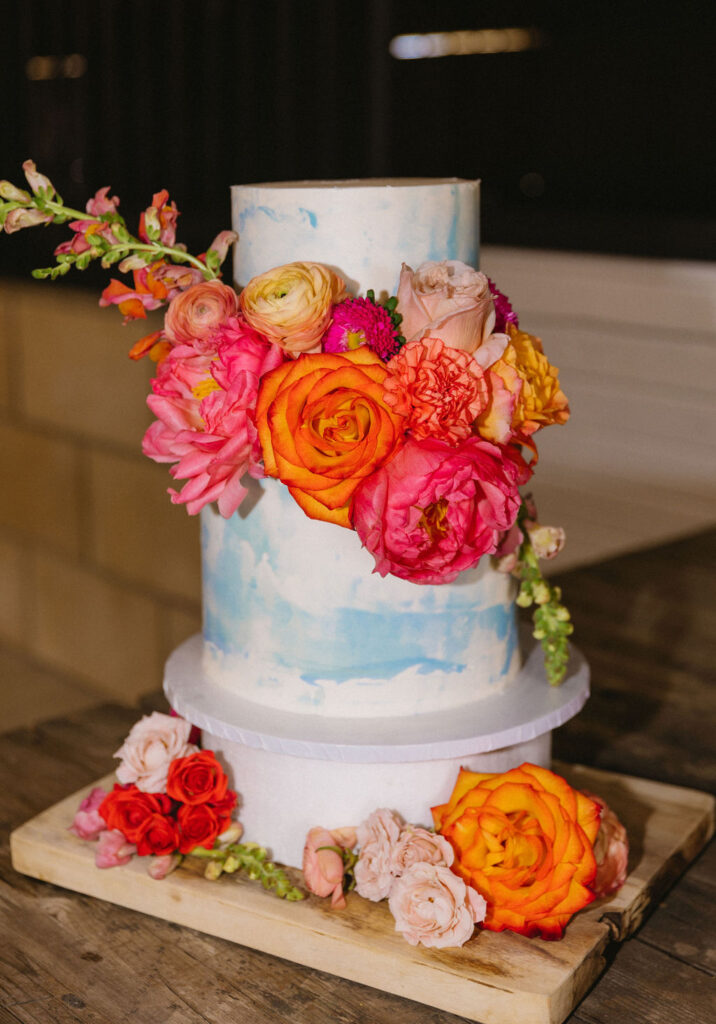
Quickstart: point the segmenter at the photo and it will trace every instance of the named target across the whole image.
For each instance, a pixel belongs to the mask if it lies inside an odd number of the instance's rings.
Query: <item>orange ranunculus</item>
[[[488,910],[483,927],[493,931],[511,930],[524,935],[553,939],[560,938],[570,917],[595,898],[589,887],[597,872],[593,846],[599,828],[600,810],[596,803],[570,787],[564,779],[546,769],[528,763],[501,774],[471,772],[462,768],[448,803],[431,809],[436,830],[449,840],[455,851],[454,870],[487,900]]]
[[[351,528],[351,510],[353,495],[359,483],[392,455],[401,443],[405,427],[405,417],[394,412],[383,400],[384,382],[389,372],[380,358],[366,346],[340,354],[322,353],[306,354],[294,361],[284,363],[264,376],[261,383],[256,411],[256,422],[263,453],[266,475],[278,478],[288,486],[293,497],[309,517]]]

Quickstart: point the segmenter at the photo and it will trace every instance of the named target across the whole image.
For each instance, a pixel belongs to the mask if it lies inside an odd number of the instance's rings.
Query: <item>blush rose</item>
[[[486,911],[485,899],[444,865],[421,861],[410,865],[394,883],[389,898],[389,908],[395,920],[395,927],[411,945],[421,944],[426,947],[441,948],[461,946],[471,938],[476,923],[483,921]]]
[[[195,752],[198,748],[189,742],[192,725],[180,717],[154,712],[150,716],[145,716],[133,726],[123,744],[113,756],[122,760],[116,772],[119,782],[125,784],[135,783],[139,790],[152,793],[165,791],[169,766],[173,760]]]

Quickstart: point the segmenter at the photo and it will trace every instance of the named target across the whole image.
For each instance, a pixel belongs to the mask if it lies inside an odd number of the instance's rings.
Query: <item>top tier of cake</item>
[[[266,479],[256,483],[236,515],[225,521],[209,508],[202,513],[204,592],[204,672],[213,682],[259,704],[288,711],[348,718],[402,716],[457,708],[500,691],[519,671],[512,579],[493,570],[487,558],[452,584],[422,585],[372,574],[373,560],[353,531],[307,518],[281,482]],[[417,179],[408,181],[324,182],[237,186],[232,189],[233,224],[240,237],[235,256],[235,279],[240,286],[269,269],[297,260],[327,263],[343,277],[352,293],[394,294],[402,262],[415,267],[427,260],[456,259],[477,266],[479,182]]]

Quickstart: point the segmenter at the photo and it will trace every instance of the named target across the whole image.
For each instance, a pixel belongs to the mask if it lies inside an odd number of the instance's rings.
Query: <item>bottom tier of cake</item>
[[[552,730],[579,712],[589,694],[589,668],[579,652],[574,651],[565,681],[560,687],[550,687],[545,679],[542,651],[535,645],[526,658],[518,680],[507,693],[484,699],[451,712],[386,719],[330,719],[320,716],[298,715],[265,708],[227,693],[202,676],[201,637],[195,637],[179,647],[167,661],[164,688],[172,708],[203,730],[203,747],[215,750],[229,771],[230,785],[240,793],[240,815],[246,839],[269,847],[276,861],[300,867],[306,831],[314,825],[333,827],[357,824],[378,807],[390,807],[411,823],[430,825],[430,807],[447,799],[461,766],[484,771],[504,771],[525,761],[549,766]]]

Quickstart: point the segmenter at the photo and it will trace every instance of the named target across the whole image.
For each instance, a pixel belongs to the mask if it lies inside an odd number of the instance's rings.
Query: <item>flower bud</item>
[[[235,873],[241,866],[239,859],[234,854],[229,854],[224,862],[223,867],[224,873]]]
[[[217,881],[223,872],[223,865],[217,860],[210,860],[207,864],[204,871],[204,877],[211,881]]]
[[[10,182],[6,180],[0,180],[0,198],[5,200],[26,203],[30,202],[30,194],[26,191],[18,188]]]
[[[232,821],[226,830],[218,836],[218,843],[222,846],[237,842],[240,838],[243,832],[243,827],[238,821]]]
[[[550,591],[548,585],[543,581],[538,581],[533,588],[533,598],[536,603],[540,605],[543,605],[549,602],[550,598]]]
[[[38,195],[42,189],[47,193],[47,198],[52,198],[55,194],[55,190],[50,180],[44,175],[37,171],[34,161],[30,160],[26,160],[22,165],[25,176],[34,194]]]
[[[6,233],[10,234],[25,228],[51,222],[53,218],[52,214],[44,213],[34,208],[17,208],[10,211],[5,219],[3,226]]]

